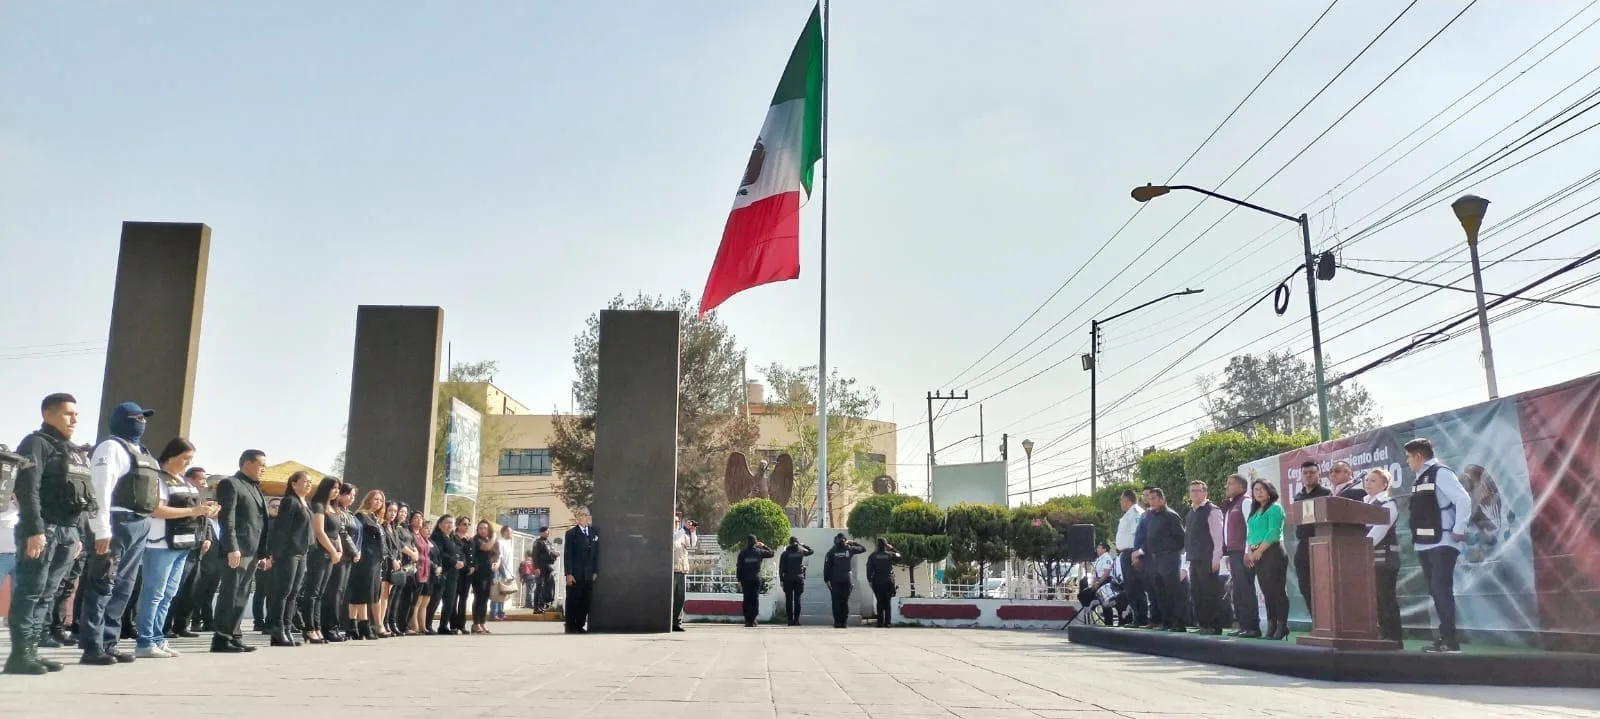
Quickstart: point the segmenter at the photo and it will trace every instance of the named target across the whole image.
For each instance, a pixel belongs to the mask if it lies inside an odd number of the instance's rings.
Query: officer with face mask
[[[41,404],[43,425],[20,442],[15,453],[23,457],[24,466],[18,471],[14,487],[19,519],[15,531],[17,553],[8,618],[11,652],[4,666],[4,673],[36,675],[60,670],[63,665],[37,655],[38,640],[51,605],[50,599],[81,549],[79,526],[84,514],[95,508],[88,458],[70,441],[77,425],[78,413],[75,398],[62,392],[45,397]]]
[[[159,503],[162,474],[156,459],[142,444],[147,418],[155,413],[132,402],[123,402],[112,409],[107,423],[110,436],[96,447],[91,467],[99,511],[90,514],[90,528],[95,544],[85,570],[81,591],[86,591],[78,635],[82,664],[102,666],[135,661],[134,653],[117,649],[125,611],[133,595],[150,530],[150,517]]]
[[[835,628],[845,628],[849,617],[849,602],[852,586],[852,562],[854,556],[865,552],[865,548],[857,543],[847,540],[845,534],[839,533],[835,538],[833,546],[827,551],[824,561],[824,579],[829,589],[832,601]]]

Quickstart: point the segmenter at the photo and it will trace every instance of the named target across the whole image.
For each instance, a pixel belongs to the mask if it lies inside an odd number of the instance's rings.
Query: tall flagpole
[[[827,357],[827,249],[828,170],[829,160],[828,140],[829,90],[829,47],[832,41],[829,26],[830,15],[828,1],[822,0],[823,53],[822,58],[822,167],[820,262],[819,343],[818,387],[817,395],[819,444],[818,451],[818,489],[819,527],[828,527],[831,523],[828,507],[828,433],[827,384],[829,375]]]

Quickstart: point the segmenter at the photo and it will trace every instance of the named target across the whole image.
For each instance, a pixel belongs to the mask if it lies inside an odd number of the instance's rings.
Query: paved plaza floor
[[[914,717],[1098,719],[1102,717],[1155,718],[1336,717],[1424,719],[1434,717],[1600,717],[1600,690],[1331,684],[1074,646],[1059,632],[866,628],[692,626],[688,633],[644,636],[562,635],[558,624],[501,622],[487,637],[425,637],[258,651],[247,655],[208,655],[202,640],[178,640],[186,656],[105,668],[71,665],[61,673],[39,677],[0,676],[0,718],[110,717],[116,719],[202,717],[297,719],[529,717],[691,719]],[[71,651],[53,650],[55,659],[76,659]]]

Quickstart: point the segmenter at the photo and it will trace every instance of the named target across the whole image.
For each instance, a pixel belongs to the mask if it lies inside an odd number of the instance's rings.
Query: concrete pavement
[[[70,665],[61,673],[40,677],[0,676],[0,716],[9,718],[114,717],[118,719],[196,717],[299,719],[520,717],[705,719],[939,717],[970,719],[1050,718],[1054,719],[1256,717],[1333,718],[1600,717],[1600,691],[1584,690],[1329,684],[1069,645],[1061,632],[869,628],[692,626],[688,633],[636,636],[562,635],[558,623],[498,623],[488,637],[424,637],[282,649],[267,648],[263,636],[250,639],[263,648],[249,655],[208,655],[202,639],[175,642],[187,656],[105,668]],[[49,651],[57,660],[76,660],[73,651]]]

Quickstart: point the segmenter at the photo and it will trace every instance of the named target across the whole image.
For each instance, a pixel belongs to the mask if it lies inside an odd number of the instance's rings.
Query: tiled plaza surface
[[[562,635],[558,623],[501,623],[486,637],[424,637],[282,649],[266,648],[247,655],[208,655],[203,640],[178,640],[186,656],[105,668],[70,665],[61,673],[38,677],[0,676],[0,718],[112,717],[118,719],[200,717],[299,719],[514,717],[708,719],[914,717],[1099,719],[1105,717],[1152,719],[1159,717],[1428,718],[1600,717],[1600,690],[1338,684],[1292,679],[1194,663],[1072,646],[1061,632],[859,628],[692,626],[688,633],[642,636]],[[68,650],[51,650],[57,660],[76,660]]]

